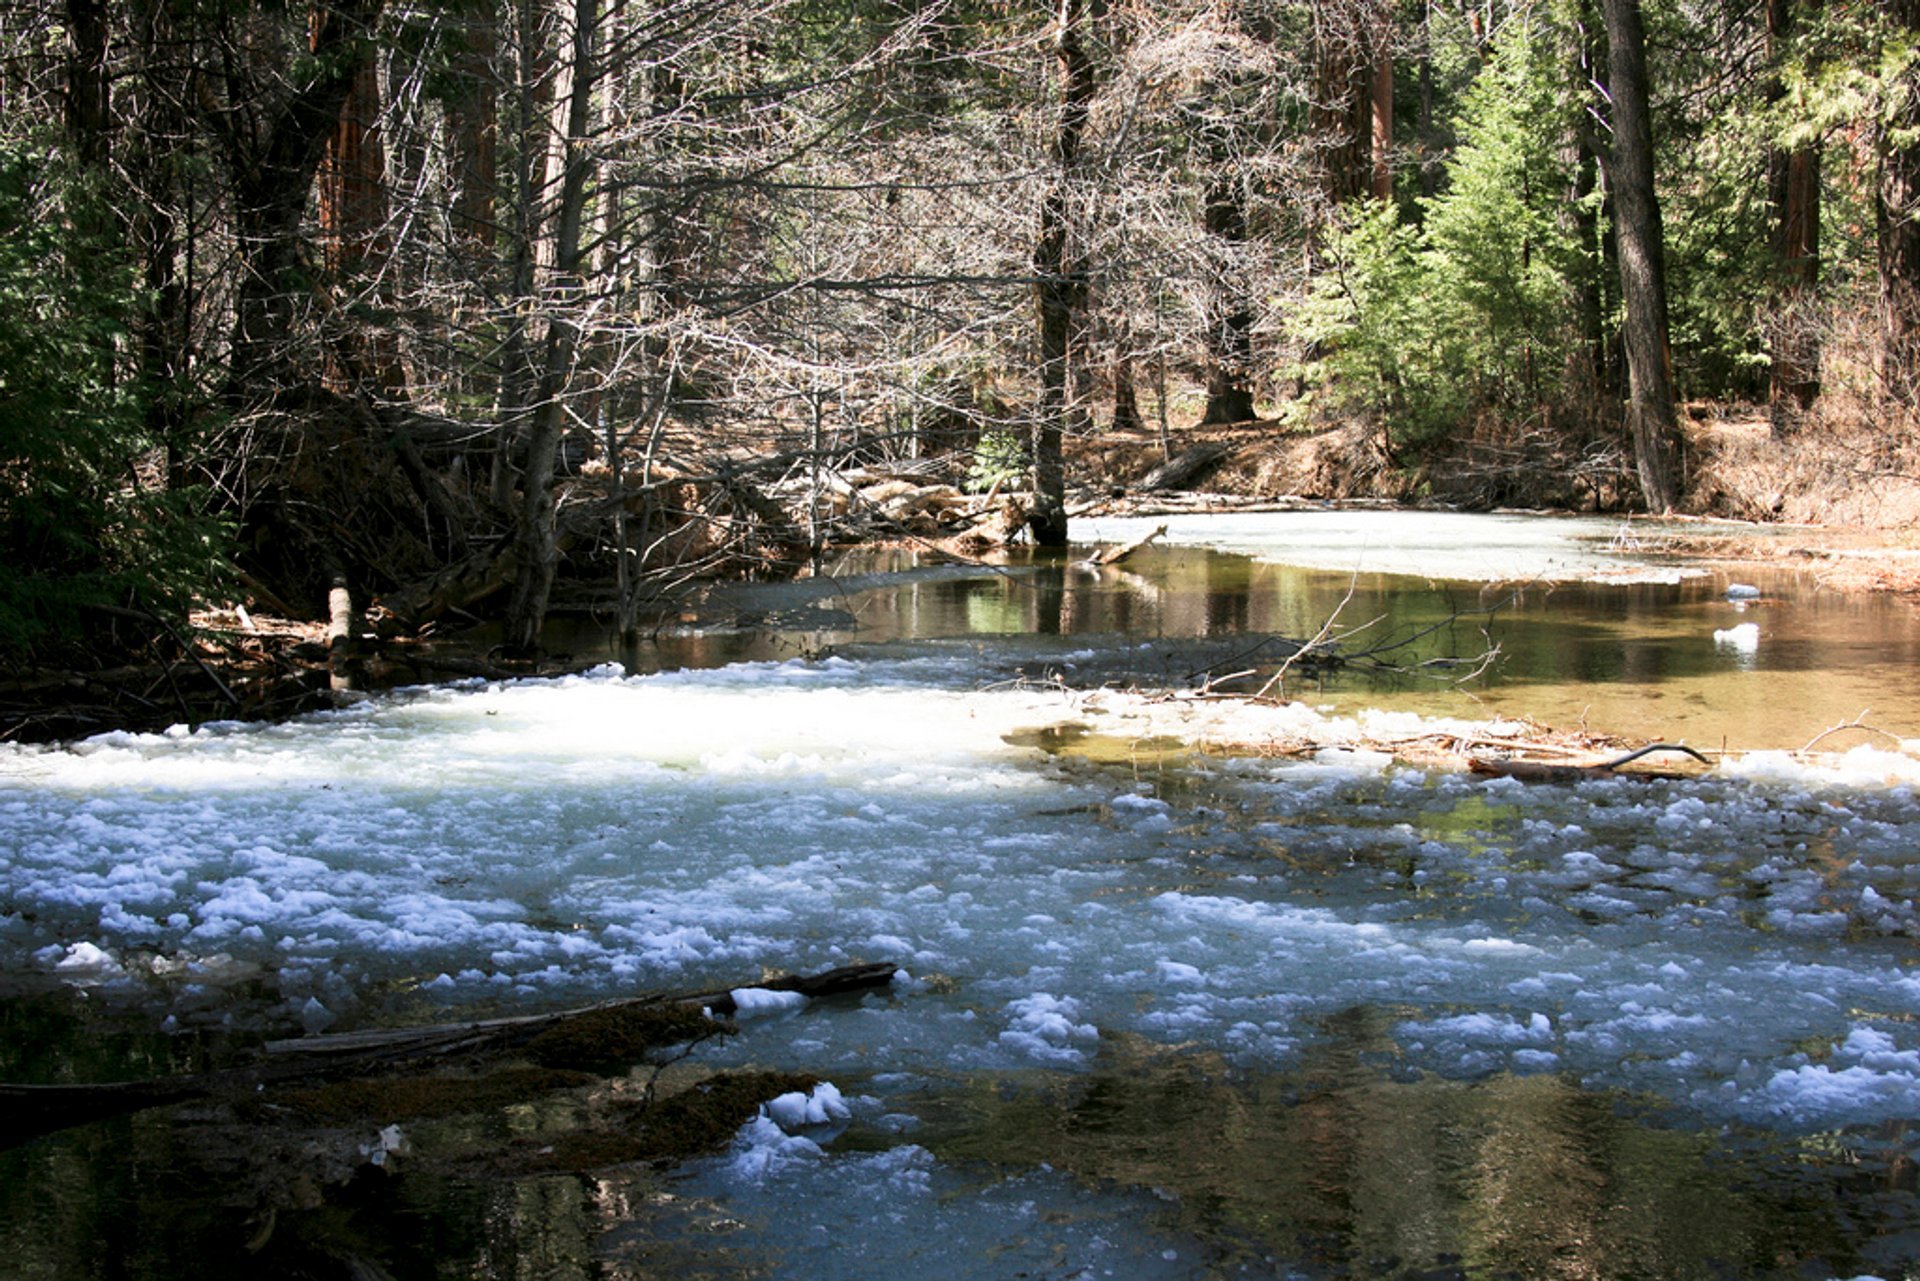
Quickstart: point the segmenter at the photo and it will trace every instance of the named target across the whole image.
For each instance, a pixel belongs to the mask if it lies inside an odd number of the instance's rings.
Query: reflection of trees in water
[[[982,1078],[966,1091],[966,1103],[920,1138],[944,1160],[984,1159],[1003,1166],[1044,1162],[1088,1181],[1163,1189],[1177,1199],[1174,1223],[1233,1256],[1267,1257],[1361,1277],[1457,1267],[1472,1276],[1572,1279],[1638,1276],[1784,1275],[1804,1261],[1843,1269],[1854,1258],[1861,1231],[1844,1170],[1791,1162],[1780,1151],[1731,1156],[1706,1136],[1652,1126],[1635,1118],[1619,1096],[1589,1092],[1560,1075],[1496,1076],[1473,1082],[1391,1078],[1395,1025],[1408,1011],[1372,1007],[1347,1010],[1324,1020],[1295,1073],[1247,1076],[1214,1055],[1186,1052],[1103,1031],[1099,1068],[1086,1078],[1036,1074],[1028,1079]]]

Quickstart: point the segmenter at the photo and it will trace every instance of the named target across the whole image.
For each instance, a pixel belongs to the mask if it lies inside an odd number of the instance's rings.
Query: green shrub
[[[966,489],[970,492],[986,492],[998,485],[1003,486],[1019,479],[1025,472],[1027,465],[1025,449],[1018,435],[1011,430],[987,429],[982,432],[974,450],[972,462],[966,477]]]

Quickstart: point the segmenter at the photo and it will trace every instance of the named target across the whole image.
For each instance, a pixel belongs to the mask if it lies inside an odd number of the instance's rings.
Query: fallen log
[[[1224,443],[1210,442],[1193,446],[1175,458],[1156,467],[1140,481],[1138,488],[1143,491],[1177,490],[1187,487],[1233,451],[1232,447]]]
[[[1704,764],[1712,765],[1705,756],[1690,747],[1677,744],[1658,743],[1645,746],[1606,761],[1583,764],[1512,759],[1473,757],[1468,760],[1469,771],[1475,774],[1512,778],[1526,782],[1571,783],[1597,778],[1624,777],[1648,781],[1676,781],[1695,776],[1685,771],[1656,769],[1621,771],[1620,766],[1655,752],[1677,752],[1690,756]]]
[[[683,1016],[665,1025],[675,1030],[674,1045],[698,1038],[700,1010],[724,1017],[736,1012],[733,990],[760,988],[821,998],[874,989],[888,985],[899,967],[883,962],[839,967],[811,975],[784,976],[726,989],[632,997],[540,1014],[415,1028],[381,1029],[271,1041],[264,1046],[267,1062],[195,1074],[138,1081],[50,1085],[0,1083],[0,1151],[62,1129],[146,1109],[198,1100],[229,1092],[252,1092],[266,1086],[371,1074],[414,1060],[512,1052],[579,1025],[606,1021],[610,1015],[658,1013]],[[596,1029],[595,1041],[603,1046],[610,1039]]]

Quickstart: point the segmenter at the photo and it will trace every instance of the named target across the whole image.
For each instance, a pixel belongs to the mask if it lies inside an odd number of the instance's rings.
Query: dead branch
[[[1904,741],[1901,737],[1891,732],[1865,723],[1864,719],[1870,712],[1871,708],[1865,708],[1852,720],[1838,723],[1822,731],[1811,739],[1799,750],[1803,753],[1811,751],[1815,746],[1830,736],[1851,730],[1857,730],[1889,739],[1897,745],[1902,745]]]

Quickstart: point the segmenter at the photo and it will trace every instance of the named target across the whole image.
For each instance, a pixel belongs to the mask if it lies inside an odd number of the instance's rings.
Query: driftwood
[[[720,1017],[736,1012],[731,988],[678,994],[652,994],[541,1014],[416,1028],[380,1029],[267,1042],[264,1063],[189,1075],[141,1081],[72,1085],[0,1084],[0,1150],[49,1133],[126,1113],[271,1085],[366,1075],[415,1060],[509,1052],[559,1028],[613,1012],[704,1009]],[[800,993],[817,998],[869,990],[889,984],[898,967],[885,962],[841,967],[806,976],[787,976],[739,986]]]
[[[1167,533],[1168,526],[1163,523],[1148,533],[1124,545],[1105,549],[1089,558],[1087,563],[1097,567],[1105,567],[1119,564]]]
[[[1650,781],[1660,780],[1673,781],[1692,777],[1687,772],[1674,770],[1636,770],[1621,772],[1619,768],[1632,761],[1656,752],[1676,752],[1690,756],[1704,764],[1712,764],[1700,752],[1680,744],[1659,743],[1648,745],[1603,762],[1580,764],[1474,757],[1468,763],[1471,773],[1512,778],[1527,782],[1571,783],[1595,778],[1624,777]]]
[[[1177,457],[1153,469],[1139,484],[1138,489],[1148,491],[1180,489],[1189,485],[1233,451],[1232,445],[1213,442],[1196,445],[1184,451]]]

